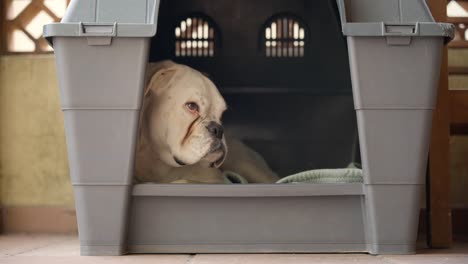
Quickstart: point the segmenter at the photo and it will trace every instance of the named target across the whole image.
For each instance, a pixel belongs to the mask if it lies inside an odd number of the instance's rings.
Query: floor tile
[[[128,255],[130,256],[107,257],[83,257],[79,256],[73,257],[60,257],[38,256],[22,256],[0,257],[0,263],[3,264],[76,264],[146,264],[186,264],[189,258],[189,255]]]
[[[286,263],[297,264],[332,264],[345,263],[370,264],[468,264],[468,243],[455,243],[453,247],[449,249],[436,250],[420,247],[416,255],[391,255],[373,256],[366,254],[200,254],[196,255],[156,254],[133,255],[110,257],[79,257],[79,242],[77,236],[43,235],[16,235],[0,235],[0,264],[40,264],[44,263],[51,264],[85,264],[89,263],[98,264],[186,264],[282,264]]]
[[[448,255],[443,256],[435,255],[414,255],[410,256],[385,256],[384,259],[390,264],[468,264],[468,255],[463,256],[457,255],[450,256]]]
[[[36,235],[17,234],[13,235],[0,235],[0,257],[5,256],[10,256],[25,253],[47,247],[51,245],[58,244],[66,240],[75,238],[75,236],[71,237],[72,236],[48,235]]]
[[[213,264],[217,263],[230,264],[282,264],[286,263],[303,264],[308,264],[312,263],[317,264],[323,264],[328,263],[332,264],[337,263],[337,264],[348,263],[371,264],[375,263],[378,264],[382,263],[383,264],[387,262],[378,256],[372,256],[364,254],[199,254],[194,257],[190,264]]]

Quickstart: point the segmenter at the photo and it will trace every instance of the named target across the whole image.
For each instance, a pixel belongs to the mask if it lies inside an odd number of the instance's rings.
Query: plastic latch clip
[[[112,42],[112,37],[115,37],[117,32],[117,23],[98,23],[100,24],[94,23],[84,23],[80,22],[79,29],[79,35],[82,36],[87,37],[88,45],[95,45],[99,46],[106,45],[110,45]]]
[[[412,36],[416,36],[419,35],[419,23],[396,24],[392,24],[382,23],[382,33],[386,38],[388,46],[389,45],[403,46],[410,45]]]
[[[80,22],[80,33],[79,31],[80,36],[94,36],[101,37],[105,36],[112,37],[116,36],[116,33],[117,23],[113,23],[113,24],[109,23],[107,24],[101,23],[97,24],[91,23],[84,23]]]
[[[398,24],[392,24],[382,23],[382,31],[384,36],[414,36],[419,35],[419,23]]]

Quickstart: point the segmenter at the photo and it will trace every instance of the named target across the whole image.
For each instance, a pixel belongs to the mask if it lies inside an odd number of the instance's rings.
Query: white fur
[[[232,139],[233,147],[233,152],[229,151],[230,147],[224,136],[221,141],[224,147],[216,151],[211,151],[211,145],[216,140],[206,127],[211,122],[221,123],[221,117],[226,108],[226,103],[214,84],[201,73],[189,67],[169,61],[165,61],[148,65],[147,82],[140,121],[140,132],[136,157],[136,182],[178,183],[224,183],[220,169],[211,166],[217,162],[223,157],[227,157],[226,163],[221,169],[231,170],[240,174],[252,183],[265,182],[275,182],[278,178],[259,155],[239,141]],[[186,108],[186,102],[196,102],[200,107],[200,113],[199,118]],[[183,167],[175,161],[175,157],[187,165]]]

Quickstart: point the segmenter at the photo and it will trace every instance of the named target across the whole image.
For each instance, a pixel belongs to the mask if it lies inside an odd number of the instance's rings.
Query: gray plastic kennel
[[[414,252],[421,194],[424,184],[432,111],[435,104],[442,45],[453,36],[453,25],[435,23],[424,0],[260,0],[238,1],[200,0],[73,0],[61,23],[45,25],[44,33],[55,49],[62,107],[64,114],[71,176],[74,189],[82,255],[117,255],[129,253],[276,252],[368,252],[373,254]],[[358,135],[364,175],[363,183],[322,184],[262,184],[230,185],[132,184],[134,154],[146,62],[168,58],[208,73],[217,85],[231,108],[224,118],[224,124],[249,145],[262,154],[275,171],[282,175],[313,168],[340,168],[353,160]],[[198,24],[203,26],[197,37],[184,32]]]

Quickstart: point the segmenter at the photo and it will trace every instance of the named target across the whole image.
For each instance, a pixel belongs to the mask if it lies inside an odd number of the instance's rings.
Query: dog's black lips
[[[185,166],[187,164],[181,161],[181,160],[174,156],[175,157],[173,157],[176,163],[182,166]]]
[[[223,162],[224,157],[224,153],[219,159],[214,162],[213,161],[210,165],[211,168],[215,168],[218,167],[221,162],[222,160]]]
[[[224,159],[226,154],[225,149],[225,148],[221,143],[221,146],[217,149],[221,149],[223,151],[222,156],[215,161],[210,164],[210,167],[213,168],[219,167]]]

